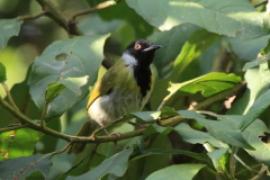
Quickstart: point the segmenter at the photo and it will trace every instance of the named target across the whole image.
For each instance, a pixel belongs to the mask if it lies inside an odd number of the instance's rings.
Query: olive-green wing
[[[121,73],[124,67],[123,63],[119,60],[119,62],[114,65],[108,70],[105,69],[107,68],[100,68],[98,75],[98,78],[96,82],[91,91],[90,95],[88,99],[87,108],[89,108],[94,101],[99,97],[103,95],[108,94],[119,80],[119,78],[117,77],[121,76]]]
[[[102,66],[101,66],[100,70],[99,68],[98,76],[97,80],[95,84],[91,90],[89,97],[88,96],[87,109],[88,109],[95,100],[99,97],[107,93],[112,87],[112,83],[110,83],[112,80],[108,74],[109,73],[111,68],[108,70]]]

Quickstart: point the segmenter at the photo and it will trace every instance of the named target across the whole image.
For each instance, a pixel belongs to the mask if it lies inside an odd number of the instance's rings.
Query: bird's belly
[[[140,110],[141,103],[141,99],[140,94],[125,93],[121,93],[117,92],[119,93],[110,93],[112,94],[102,96],[96,99],[90,107],[89,107],[88,112],[90,119],[96,121],[99,125],[103,126],[111,122],[116,120],[122,116],[128,113]]]

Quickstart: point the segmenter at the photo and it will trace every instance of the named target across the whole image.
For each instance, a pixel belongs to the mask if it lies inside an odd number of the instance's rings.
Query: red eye
[[[139,44],[137,42],[134,46],[135,51],[136,50],[139,50],[143,47]]]

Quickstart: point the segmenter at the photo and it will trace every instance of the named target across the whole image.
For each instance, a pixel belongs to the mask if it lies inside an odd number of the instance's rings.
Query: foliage
[[[146,0],[87,0],[83,1],[61,0],[10,1],[4,0],[0,2],[0,81],[1,85],[0,98],[0,179],[135,179],[159,180],[168,179],[254,179],[268,179],[270,162],[269,130],[270,100],[270,72],[269,68],[270,52],[270,39],[269,2],[258,0]],[[129,114],[103,128],[96,128],[89,137],[76,136],[76,133],[88,119],[85,107],[88,94],[92,86],[97,80],[98,73],[104,73],[103,63],[108,69],[121,54],[127,45],[135,39],[145,39],[164,46],[155,55],[154,63],[158,75],[150,101],[142,111]],[[84,151],[79,154],[68,154],[69,143],[74,141],[88,143]]]

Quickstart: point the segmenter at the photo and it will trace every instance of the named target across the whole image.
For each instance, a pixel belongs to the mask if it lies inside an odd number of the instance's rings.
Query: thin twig
[[[91,135],[90,136],[94,137],[100,133],[101,132],[108,129],[113,127],[120,123],[121,123],[131,118],[130,116],[125,116],[123,117],[122,117],[119,119],[111,123],[106,126],[95,129]]]
[[[41,119],[41,126],[44,127],[46,126],[46,121],[45,120],[48,110],[48,103],[46,102],[43,108],[40,119]]]
[[[232,151],[232,152],[229,159],[229,166],[230,176],[234,179],[235,178],[236,164],[236,160],[234,155],[237,154],[238,149],[237,148],[233,148]]]
[[[34,20],[39,18],[45,15],[46,15],[47,12],[45,11],[43,11],[35,15],[29,15],[19,16],[18,19],[21,20],[25,21],[30,20]]]
[[[76,20],[78,17],[86,15],[92,13],[96,12],[96,11],[104,9],[110,7],[114,5],[116,5],[116,1],[112,0],[107,0],[109,1],[105,1],[100,3],[94,7],[78,12],[73,15],[70,19],[70,21],[76,21]]]
[[[2,128],[0,128],[0,133],[1,133],[5,132],[19,129],[24,128],[28,127],[26,126],[28,125],[17,124],[15,125],[13,125]]]
[[[259,174],[257,174],[253,177],[249,180],[258,180],[262,178],[266,173],[268,171],[268,167],[266,165],[262,164],[260,171],[257,173]]]
[[[53,4],[51,1],[47,0],[36,0],[42,8],[43,10],[47,12],[46,15],[52,19],[60,26],[66,30],[69,34],[75,35],[79,35],[81,34],[78,30],[75,25],[71,26],[70,26],[68,21],[62,14]]]

